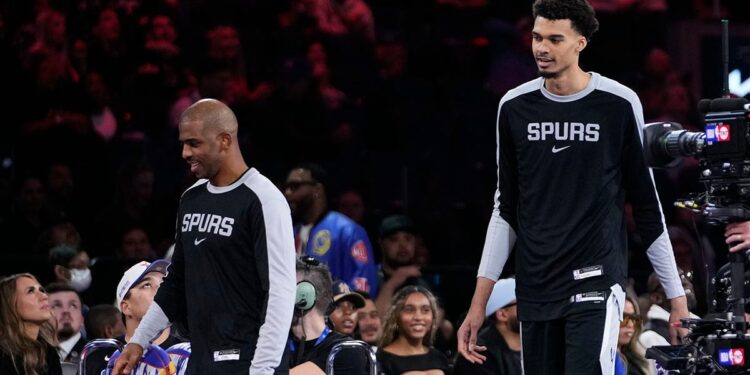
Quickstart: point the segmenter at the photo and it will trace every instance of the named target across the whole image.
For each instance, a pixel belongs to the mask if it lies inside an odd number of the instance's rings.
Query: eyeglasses
[[[317,181],[311,180],[309,181],[290,181],[283,184],[282,189],[283,190],[289,189],[294,191],[298,189],[302,186],[309,185],[314,185],[318,183]]]
[[[620,326],[623,327],[627,326],[629,322],[633,322],[634,326],[639,326],[642,322],[642,318],[640,315],[636,314],[631,314],[625,313],[624,312],[622,321],[620,322]]]

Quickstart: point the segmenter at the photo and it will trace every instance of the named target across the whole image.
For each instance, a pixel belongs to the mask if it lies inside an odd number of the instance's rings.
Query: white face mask
[[[92,281],[92,277],[90,269],[86,268],[87,269],[71,269],[70,271],[71,275],[70,286],[78,292],[80,293],[88,289]]]

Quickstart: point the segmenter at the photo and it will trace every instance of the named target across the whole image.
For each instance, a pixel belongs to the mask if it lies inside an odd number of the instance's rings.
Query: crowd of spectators
[[[537,75],[530,50],[531,0],[507,2],[494,0],[290,0],[154,1],[132,0],[34,0],[0,4],[0,96],[4,117],[0,149],[0,275],[31,271],[42,285],[65,285],[79,297],[78,310],[101,323],[99,330],[87,329],[89,338],[122,334],[122,329],[99,304],[113,304],[117,282],[132,265],[168,256],[174,237],[176,207],[181,193],[192,182],[179,150],[176,125],[182,111],[200,98],[214,97],[228,104],[238,116],[242,148],[252,164],[287,192],[294,167],[311,160],[328,170],[323,214],[334,208],[362,229],[367,247],[360,249],[370,268],[365,281],[346,273],[333,276],[366,293],[366,303],[338,307],[348,334],[358,334],[374,346],[382,329],[381,322],[399,289],[408,286],[433,293],[425,297],[433,316],[437,349],[449,359],[454,358],[453,327],[471,297],[460,291],[473,285],[496,180],[494,118],[499,98],[509,89]],[[668,45],[672,25],[681,22],[707,22],[750,12],[746,1],[592,0],[602,25],[581,65],[618,80],[636,90],[643,104],[646,121],[677,121],[690,130],[700,130],[701,121],[695,105],[701,93],[692,92],[691,78],[677,69],[671,53],[677,47]],[[679,168],[654,172],[678,263],[694,287],[696,314],[706,313],[706,280],[727,258],[721,230],[708,226],[690,212],[673,209],[671,202],[691,191],[699,191],[695,160],[686,160]],[[647,295],[659,289],[648,282],[651,268],[633,228],[629,228],[630,294]],[[59,353],[69,357],[81,337],[58,333]],[[75,328],[79,332],[85,323],[72,318]],[[36,282],[35,278],[21,277],[23,283]],[[65,310],[76,310],[68,300]]]

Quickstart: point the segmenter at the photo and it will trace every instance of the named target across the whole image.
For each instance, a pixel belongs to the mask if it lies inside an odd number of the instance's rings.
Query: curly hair
[[[26,273],[9,276],[0,280],[0,350],[10,357],[19,372],[31,375],[40,375],[46,373],[48,367],[46,361],[47,349],[45,345],[57,346],[56,329],[51,322],[55,318],[50,311],[50,319],[41,324],[38,339],[34,339],[27,336],[24,331],[24,324],[16,309],[16,285],[19,278],[25,277],[37,281],[33,275]]]
[[[589,3],[585,0],[536,0],[533,5],[533,18],[542,17],[551,20],[557,20],[570,19],[573,29],[589,41],[593,35],[599,28],[599,24],[595,16],[595,12]]]
[[[432,323],[422,341],[423,346],[431,347],[437,331],[437,304],[436,299],[432,293],[427,289],[421,286],[408,286],[399,290],[394,296],[391,302],[391,305],[386,315],[383,325],[383,333],[379,343],[379,347],[384,348],[394,342],[400,335],[400,331],[398,321],[406,303],[407,298],[412,294],[416,293],[420,293],[427,297],[429,301],[431,311],[433,316]]]

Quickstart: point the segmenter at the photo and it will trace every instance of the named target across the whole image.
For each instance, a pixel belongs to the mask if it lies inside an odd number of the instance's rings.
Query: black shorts
[[[624,303],[624,293],[619,285],[615,285],[610,290],[575,296],[562,308],[563,314],[561,318],[544,321],[521,321],[522,359],[524,374],[531,375],[588,375],[613,374],[619,331],[619,324],[622,318],[622,307]]]

